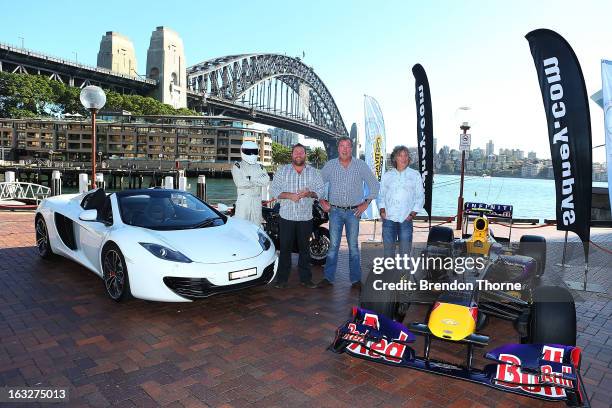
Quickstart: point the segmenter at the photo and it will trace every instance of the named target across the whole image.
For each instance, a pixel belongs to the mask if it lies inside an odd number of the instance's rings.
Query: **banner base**
[[[566,268],[572,268],[582,266],[580,265],[574,265],[561,263],[557,263],[554,265],[559,267]]]
[[[598,293],[607,293],[606,289],[602,285],[594,283],[587,283],[576,281],[567,281],[566,279],[565,283],[569,289],[579,291]]]

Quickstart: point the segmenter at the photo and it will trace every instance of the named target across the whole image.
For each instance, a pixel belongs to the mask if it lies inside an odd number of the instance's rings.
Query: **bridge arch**
[[[329,149],[338,137],[349,135],[337,106],[330,92],[316,73],[299,59],[278,54],[241,54],[207,60],[187,68],[190,107],[197,108],[211,107],[224,110],[231,115],[295,131],[322,140],[328,150],[328,154],[334,155],[334,149]]]

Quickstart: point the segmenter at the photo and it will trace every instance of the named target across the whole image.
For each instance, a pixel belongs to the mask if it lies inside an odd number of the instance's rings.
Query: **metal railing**
[[[143,77],[139,74],[133,75],[129,75],[117,72],[104,68],[81,63],[80,62],[64,58],[53,56],[23,47],[18,46],[2,42],[0,42],[0,50],[3,50],[18,53],[26,56],[30,56],[44,60],[74,67],[86,70],[128,79],[149,84],[156,85],[158,81],[153,79]]]
[[[0,201],[5,200],[24,200],[35,201],[37,205],[41,201],[49,196],[51,191],[49,187],[31,183],[19,182],[0,182]]]

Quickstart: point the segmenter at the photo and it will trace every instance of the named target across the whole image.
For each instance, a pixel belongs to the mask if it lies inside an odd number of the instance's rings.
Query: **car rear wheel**
[[[44,259],[51,259],[54,254],[51,248],[51,246],[47,226],[43,216],[39,214],[36,218],[35,225],[36,245],[40,257]]]
[[[520,240],[519,249],[519,254],[531,257],[536,261],[536,277],[539,278],[544,274],[546,263],[546,253],[547,249],[545,237],[534,235],[523,235]]]
[[[574,301],[572,295],[567,289],[561,287],[543,286],[535,289],[533,293],[533,301],[531,308],[528,337],[523,342],[534,344],[557,344],[575,346],[576,342],[576,314]]]
[[[318,234],[313,233],[310,239],[308,244],[311,262],[312,265],[325,265],[327,256],[330,246],[330,239],[329,232],[326,228],[318,227]]]
[[[103,278],[106,291],[110,298],[118,302],[127,299],[131,297],[128,272],[125,260],[118,246],[113,243],[109,243],[104,248],[102,254]]]
[[[383,283],[399,282],[397,272],[390,270],[386,270],[381,274],[376,274],[370,271],[365,283],[361,289],[360,298],[360,307],[371,311],[379,315],[383,315],[390,319],[400,322],[402,322],[405,316],[409,304],[399,302],[396,291],[387,289],[385,290],[375,290],[375,281],[379,280],[383,282],[376,282],[376,288],[381,288]]]

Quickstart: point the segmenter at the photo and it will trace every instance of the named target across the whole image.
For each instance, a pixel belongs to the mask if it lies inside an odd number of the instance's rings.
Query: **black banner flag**
[[[423,185],[425,193],[425,201],[424,208],[427,212],[431,222],[432,193],[433,175],[433,131],[432,108],[429,84],[424,68],[419,64],[415,64],[412,69],[413,74],[415,78],[415,96],[417,115],[417,147],[419,163],[419,170],[423,181]]]
[[[565,39],[555,32],[547,29],[538,29],[526,34],[537,72],[548,124],[549,141],[556,188],[556,213],[558,230],[575,232],[582,240],[585,256],[588,260],[588,252],[590,236],[592,182],[592,149],[590,116],[587,93],[582,72],[575,53]]]

